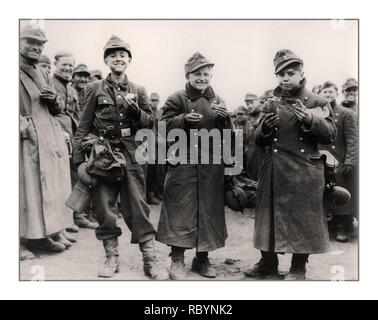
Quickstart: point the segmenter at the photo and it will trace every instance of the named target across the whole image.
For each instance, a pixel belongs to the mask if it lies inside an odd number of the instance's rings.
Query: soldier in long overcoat
[[[31,247],[44,248],[56,252],[64,251],[71,244],[61,235],[61,231],[73,224],[72,211],[65,206],[65,202],[71,192],[68,153],[63,141],[61,131],[58,123],[53,115],[59,114],[59,105],[56,101],[56,92],[48,86],[42,73],[37,66],[44,44],[47,40],[43,31],[27,25],[21,33],[20,46],[20,231],[21,237],[27,239]]]
[[[259,276],[277,274],[278,270],[278,264],[277,253],[292,253],[293,257],[290,271],[286,280],[305,279],[306,263],[310,254],[327,252],[329,240],[326,217],[323,207],[323,194],[325,186],[323,161],[317,147],[319,142],[325,144],[330,143],[335,139],[336,131],[331,108],[327,100],[305,89],[305,81],[302,69],[303,65],[302,59],[289,50],[280,50],[276,55],[274,60],[275,70],[279,85],[274,92],[275,97],[266,102],[262,111],[262,119],[256,131],[256,142],[260,147],[265,148],[265,154],[261,168],[257,192],[257,197],[254,242],[255,247],[261,251],[262,257],[259,263],[251,270],[247,271],[246,275],[253,276]]]
[[[200,159],[200,145],[188,145],[188,163],[169,167],[166,177],[161,214],[158,230],[157,240],[172,247],[171,280],[183,279],[184,253],[185,249],[196,248],[197,254],[193,261],[192,269],[205,277],[215,278],[216,274],[208,259],[208,252],[224,246],[227,235],[225,220],[223,183],[224,179],[224,164],[213,164],[212,149],[208,151],[210,155],[210,163],[206,164],[194,164],[190,162],[191,155],[196,153],[197,148]],[[190,129],[203,129],[210,130],[230,127],[231,122],[223,101],[214,91],[210,85],[213,63],[197,52],[191,56],[185,66],[185,72],[187,81],[185,89],[179,91],[168,97],[163,110],[162,120],[167,122],[167,131],[174,129],[181,129],[185,131],[188,138]]]

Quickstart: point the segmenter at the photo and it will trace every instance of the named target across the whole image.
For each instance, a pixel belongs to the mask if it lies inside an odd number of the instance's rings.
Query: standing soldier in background
[[[95,69],[97,70],[90,71],[90,77],[88,82],[93,82],[98,80],[102,80],[103,78],[102,73],[99,69]]]
[[[85,103],[82,117],[75,137],[74,152],[74,162],[76,166],[85,165],[85,152],[82,146],[88,134],[97,137],[109,146],[111,152],[122,153],[125,161],[122,180],[117,182],[99,178],[97,185],[92,188],[92,199],[93,209],[100,225],[96,230],[96,238],[103,242],[106,255],[106,260],[104,266],[99,272],[99,277],[112,278],[119,270],[118,238],[123,233],[117,225],[118,210],[116,200],[120,193],[121,209],[124,219],[132,234],[131,243],[138,244],[143,255],[144,269],[145,274],[155,280],[169,280],[168,272],[160,267],[157,261],[154,240],[156,232],[149,218],[150,209],[146,202],[145,194],[146,192],[144,170],[145,165],[137,164],[135,152],[141,143],[135,140],[136,132],[140,129],[153,127],[153,117],[149,106],[148,95],[144,88],[129,81],[125,72],[132,59],[131,47],[114,34],[104,46],[104,62],[109,68],[111,72],[104,80],[92,82],[85,89]]]
[[[72,75],[74,87],[77,92],[78,96],[78,102],[79,112],[81,116],[83,106],[84,94],[84,89],[88,82],[90,75],[90,74],[86,65],[84,64],[80,64],[75,67],[75,68],[73,72],[73,77]]]
[[[323,84],[320,95],[329,101],[334,113],[337,132],[336,140],[332,144],[320,145],[320,149],[329,151],[339,162],[339,166],[336,178],[337,185],[344,187],[351,193],[352,198],[347,204],[340,206],[326,203],[327,213],[333,214],[333,218],[331,222],[336,228],[336,240],[342,242],[348,242],[348,234],[353,233],[353,218],[356,214],[357,207],[355,205],[355,192],[357,186],[358,146],[358,130],[356,118],[354,112],[337,104],[336,101],[338,94],[338,88],[333,82],[327,82]]]
[[[257,193],[254,241],[255,248],[261,251],[261,259],[254,268],[246,272],[246,276],[259,277],[278,274],[278,253],[292,253],[291,268],[285,279],[290,280],[305,280],[306,266],[310,254],[323,253],[327,252],[329,245],[329,237],[326,218],[323,205],[323,196],[325,188],[324,166],[322,156],[318,150],[318,143],[326,144],[333,142],[336,136],[336,131],[331,108],[328,101],[318,95],[306,90],[302,59],[289,50],[281,50],[276,53],[274,60],[275,72],[279,86],[274,91],[275,98],[270,99],[264,106],[262,112],[262,119],[256,131],[256,143],[266,151],[261,168]]]
[[[239,106],[236,110],[236,118],[234,122],[234,126],[236,131],[236,134],[242,134],[243,136],[243,169],[246,170],[247,168],[248,159],[247,154],[248,144],[249,140],[248,139],[249,131],[248,112],[247,108],[243,106]]]
[[[245,101],[246,107],[248,111],[247,112],[248,116],[248,120],[253,120],[253,118],[261,112],[261,105],[259,97],[256,95],[251,93],[247,93],[245,97]]]
[[[61,51],[56,54],[54,63],[56,67],[53,77],[53,84],[59,95],[62,107],[57,119],[61,126],[66,144],[67,144],[70,156],[70,164],[71,180],[72,188],[78,180],[77,171],[72,162],[72,152],[73,138],[79,123],[80,113],[78,93],[73,86],[72,82],[72,78],[75,61],[73,55],[69,52],[65,51]],[[74,212],[74,219],[75,225],[70,227],[67,231],[78,232],[78,228],[86,228],[93,229],[97,227],[97,224],[92,222],[85,217],[84,213]]]
[[[53,116],[59,113],[59,106],[56,92],[52,87],[47,85],[46,81],[37,65],[40,60],[41,53],[47,40],[43,31],[31,26],[27,26],[21,31],[20,40],[20,171],[20,236],[28,241],[28,245],[32,248],[42,249],[54,252],[60,252],[71,246],[70,242],[65,238],[62,232],[73,223],[72,213],[64,204],[71,191],[68,153],[63,141],[59,125]],[[25,248],[21,246],[21,259],[34,257]]]
[[[358,81],[353,78],[348,78],[342,88],[342,92],[345,98],[346,99],[342,102],[342,106],[353,111],[358,121]]]
[[[38,66],[42,71],[46,77],[47,81],[48,79],[47,83],[50,83],[51,81],[51,61],[49,57],[45,55],[41,55],[41,57],[39,61]]]
[[[157,158],[158,152],[157,154],[158,132],[158,109],[157,109],[159,102],[159,95],[156,93],[152,93],[150,97],[149,102],[152,113],[154,117],[154,123],[153,130],[155,134],[156,156],[156,160],[154,164],[148,164],[146,186],[147,191],[146,196],[148,204],[156,205],[160,203],[160,200],[156,197],[156,193],[158,181],[158,169]]]

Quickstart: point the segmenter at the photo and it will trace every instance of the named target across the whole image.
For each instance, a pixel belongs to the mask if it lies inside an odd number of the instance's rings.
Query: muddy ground
[[[77,243],[71,248],[62,253],[56,254],[45,254],[37,251],[37,258],[33,260],[21,261],[20,266],[20,280],[40,279],[51,280],[102,280],[97,277],[98,268],[103,264],[104,254],[101,242],[96,239],[93,230],[82,229],[76,235]],[[244,271],[254,265],[260,258],[259,251],[253,248],[252,240],[254,223],[253,210],[249,210],[243,214],[226,208],[226,215],[229,237],[226,243],[226,247],[215,251],[210,254],[211,261],[217,270],[218,274],[217,280],[251,280],[244,277]],[[311,256],[307,274],[307,280],[358,280],[358,244],[356,239],[348,243],[331,242],[331,249],[329,253]],[[123,220],[119,218],[118,222],[123,231],[120,241],[121,272],[116,275],[114,280],[149,280],[144,274],[142,261],[138,245],[130,245],[130,233]],[[195,253],[194,249],[186,252],[185,262],[187,271],[186,280],[208,280],[190,271],[191,262]],[[158,258],[164,267],[170,268],[169,248],[163,244],[157,243]],[[291,255],[279,256],[280,264],[279,269],[282,277],[289,271]],[[157,226],[160,210],[160,206],[151,206],[151,218],[155,226]],[[281,280],[279,278],[266,280]]]

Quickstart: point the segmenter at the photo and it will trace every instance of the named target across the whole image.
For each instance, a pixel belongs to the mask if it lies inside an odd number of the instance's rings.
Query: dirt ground
[[[97,277],[97,272],[104,260],[104,253],[101,242],[96,239],[93,230],[81,229],[76,236],[77,242],[73,247],[59,254],[50,254],[36,253],[37,258],[33,260],[21,261],[20,266],[20,280],[102,280]],[[209,254],[211,261],[217,270],[218,276],[216,280],[251,280],[244,277],[244,271],[253,266],[260,258],[259,251],[253,248],[252,240],[254,223],[253,216],[253,210],[249,210],[242,214],[226,208],[226,216],[229,236],[225,248],[219,249]],[[358,244],[356,239],[348,243],[331,242],[331,248],[330,253],[310,256],[310,260],[308,265],[307,280],[358,280]],[[123,235],[119,238],[120,250],[121,270],[113,280],[150,280],[144,275],[142,261],[138,246],[130,244],[130,233],[123,220],[119,219],[119,224],[123,231]],[[191,250],[186,252],[185,260],[187,272],[186,280],[210,280],[190,271],[191,264],[195,251]],[[164,267],[169,268],[170,262],[168,255],[170,251],[167,246],[157,243],[158,258]],[[289,269],[291,255],[279,255],[280,264],[279,269],[281,274],[280,278],[266,280],[280,280]],[[151,206],[151,218],[155,226],[157,226],[161,206]]]

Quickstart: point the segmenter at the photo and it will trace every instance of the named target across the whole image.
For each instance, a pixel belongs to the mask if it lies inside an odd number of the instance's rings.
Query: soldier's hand
[[[187,125],[191,126],[196,124],[201,121],[201,120],[203,116],[201,114],[192,112],[193,113],[189,113],[185,114],[184,119]]]
[[[40,96],[41,98],[41,99],[52,103],[56,101],[57,95],[56,90],[51,87],[47,87],[43,89],[42,88]]]
[[[345,176],[349,175],[352,171],[353,170],[353,166],[351,165],[345,165],[344,163],[343,168],[342,174]]]
[[[222,105],[214,105],[216,106],[212,107],[213,110],[216,115],[217,116],[223,119],[225,119],[229,117],[229,115],[227,109]]]
[[[294,110],[294,114],[296,115],[297,119],[303,123],[308,126],[310,126],[312,121],[312,114],[309,112],[308,112],[306,108],[301,101],[301,100],[298,99],[296,100],[297,104]]]
[[[124,99],[126,103],[127,108],[127,112],[131,113],[132,114],[137,117],[139,117],[141,112],[141,110],[138,105],[137,103],[130,99],[126,97]]]
[[[278,115],[274,113],[269,113],[267,114],[266,114],[263,120],[263,122],[262,129],[264,134],[266,134],[273,130],[273,128],[277,126],[279,119]]]

